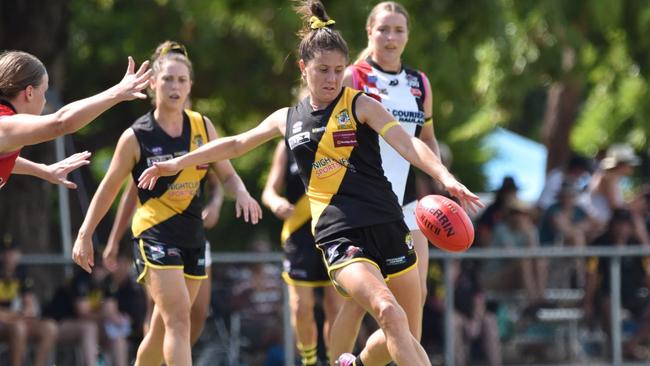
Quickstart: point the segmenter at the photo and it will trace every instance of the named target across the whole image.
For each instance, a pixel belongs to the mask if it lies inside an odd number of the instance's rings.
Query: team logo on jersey
[[[338,129],[342,130],[343,129],[352,129],[353,125],[348,113],[347,109],[344,109],[336,115],[336,117],[338,124]]]
[[[378,79],[379,78],[375,75],[368,75],[367,78],[367,83],[372,84],[376,83]]]
[[[310,133],[308,132],[302,132],[288,138],[288,143],[291,150],[298,146],[309,142],[310,140]]]
[[[161,155],[163,152],[163,148],[158,146],[159,147],[152,147],[151,149],[151,153],[155,155]]]
[[[195,135],[193,138],[193,143],[198,147],[202,146],[204,144],[203,137],[200,135]]]
[[[165,154],[167,155],[163,155],[147,157],[147,166],[149,167],[158,162],[163,162],[169,160],[173,158],[173,155],[169,154]]]
[[[399,80],[397,79],[393,79],[389,82],[389,86],[393,86],[393,87],[398,85],[399,84]]]
[[[408,75],[406,76],[407,80],[407,84],[412,88],[420,88],[420,82],[416,76],[412,75]]]
[[[292,127],[292,133],[295,134],[296,134],[302,131],[303,123],[302,121],[298,121],[294,123]]]

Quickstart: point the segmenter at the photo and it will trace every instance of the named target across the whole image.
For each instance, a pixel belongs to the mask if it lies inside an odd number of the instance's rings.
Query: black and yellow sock
[[[360,354],[358,355],[357,355],[354,362],[353,361],[353,366],[364,366],[362,361],[361,360]]]
[[[303,366],[315,366],[318,360],[317,355],[317,345],[311,345],[305,346],[301,344],[298,344],[298,349],[301,357],[301,361]]]

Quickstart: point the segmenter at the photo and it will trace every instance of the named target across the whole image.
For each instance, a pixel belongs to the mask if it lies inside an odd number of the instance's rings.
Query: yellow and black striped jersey
[[[132,223],[132,230],[134,237],[148,239],[187,248],[201,247],[206,243],[201,214],[203,208],[202,185],[209,165],[205,165],[186,168],[174,176],[160,177],[153,190],[138,189],[138,204]],[[136,164],[132,172],[132,176],[135,182],[143,171],[155,162],[165,161],[188,153],[209,141],[204,118],[197,112],[185,110],[183,114],[183,131],[180,137],[170,137],[159,125],[151,112],[138,119],[132,126],[140,148],[140,159]]]
[[[287,144],[297,163],[303,183],[307,189],[312,218],[312,229],[317,242],[331,235],[344,230],[395,221],[403,219],[401,208],[382,169],[379,147],[378,134],[368,126],[359,122],[355,112],[355,102],[361,92],[345,87],[334,101],[326,109],[313,111],[308,97],[288,110],[285,138]]]

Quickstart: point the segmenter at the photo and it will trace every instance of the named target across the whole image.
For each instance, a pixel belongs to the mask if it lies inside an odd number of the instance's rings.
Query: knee
[[[55,340],[58,336],[58,332],[59,334],[57,323],[52,320],[44,320],[42,324],[41,333],[40,335],[42,339],[47,340]]]
[[[16,341],[20,341],[21,342],[26,341],[28,332],[27,330],[27,326],[24,321],[20,320],[16,320],[9,328],[12,336]]]
[[[408,330],[408,323],[406,315],[404,311],[394,298],[388,298],[384,297],[378,302],[377,309],[377,320],[381,327],[385,331],[404,329]]]
[[[165,327],[166,330],[185,331],[189,331],[190,327],[190,305],[188,301],[187,303],[183,303],[177,304],[173,308],[162,311],[162,316]]]

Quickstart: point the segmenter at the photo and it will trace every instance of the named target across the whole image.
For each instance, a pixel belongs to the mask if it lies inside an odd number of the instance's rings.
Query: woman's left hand
[[[67,179],[67,175],[72,171],[82,166],[87,165],[91,162],[89,160],[91,153],[87,151],[74,154],[60,161],[47,166],[45,179],[49,182],[55,184],[61,184],[70,189],[76,189],[77,185],[73,182]]]
[[[243,212],[245,222],[249,222],[249,219],[252,224],[257,224],[262,217],[262,212],[261,208],[259,204],[256,200],[252,198],[248,192],[243,190],[236,193],[236,217],[240,218]]]

